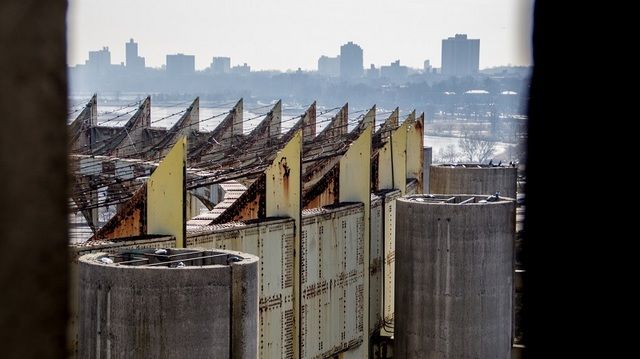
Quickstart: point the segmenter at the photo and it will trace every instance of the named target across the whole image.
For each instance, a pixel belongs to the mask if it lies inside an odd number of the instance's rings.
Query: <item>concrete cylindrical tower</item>
[[[500,195],[511,198],[516,198],[517,180],[517,168],[504,166],[492,166],[484,164],[472,164],[469,163],[452,165],[448,164],[436,165],[431,165],[429,171],[429,184],[428,193],[449,194],[477,194],[490,195],[500,192]]]
[[[135,249],[114,254],[98,253],[88,254],[79,258],[80,295],[79,300],[79,335],[78,356],[82,358],[96,357],[117,358],[257,358],[258,306],[258,258],[244,253],[220,250],[172,249]]]
[[[395,321],[394,326],[395,346],[394,351],[399,358],[510,358],[512,341],[513,249],[515,206],[513,199],[463,196],[417,195],[398,199],[396,214]]]

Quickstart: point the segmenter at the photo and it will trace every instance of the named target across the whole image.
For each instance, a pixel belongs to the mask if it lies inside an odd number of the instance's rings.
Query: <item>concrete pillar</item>
[[[431,165],[429,172],[429,193],[450,194],[475,194],[492,195],[499,191],[501,196],[512,198],[516,198],[517,180],[517,168],[508,166],[495,166],[483,165],[475,163],[466,163],[468,164],[447,165]]]
[[[241,262],[231,264],[231,275],[232,289],[231,298],[232,306],[231,315],[232,319],[231,334],[231,358],[243,358],[252,359],[257,358],[258,350],[259,336],[258,338],[259,325],[258,321],[259,315],[258,270],[257,257],[251,256],[254,260],[251,265]]]
[[[127,358],[131,357],[150,358],[257,358],[258,277],[258,257],[243,253],[219,250],[201,250],[193,249],[166,249],[166,256],[155,254],[156,249],[138,250],[135,255],[117,252],[109,256],[105,253],[88,254],[79,258],[79,331],[78,358]],[[148,258],[132,266],[123,263],[137,258]],[[114,262],[108,264],[101,261],[107,258]],[[176,262],[167,266],[166,261]]]
[[[486,197],[454,196],[445,195],[433,199],[426,195],[404,197],[397,200],[396,219],[395,322],[395,341],[394,356],[400,358],[510,358],[512,339],[513,246],[515,205],[512,199],[503,199],[492,202],[479,202]]]
[[[0,302],[0,337],[2,341],[1,357],[6,358],[65,358],[65,330],[67,318],[68,261],[67,256],[68,231],[67,224],[67,133],[66,16],[67,2],[63,0],[38,1],[5,0],[0,3],[0,65],[3,71],[0,77],[0,116],[3,120],[0,135],[0,197],[2,201],[0,212],[0,282],[3,288]]]
[[[429,185],[430,167],[432,163],[432,147],[423,147],[423,181],[424,193],[430,193],[429,190]]]

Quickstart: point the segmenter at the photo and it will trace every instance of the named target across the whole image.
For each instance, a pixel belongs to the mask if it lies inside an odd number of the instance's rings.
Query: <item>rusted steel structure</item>
[[[102,227],[97,226],[90,241],[72,246],[74,255],[95,251],[109,252],[110,248],[193,247],[241,251],[259,256],[259,319],[258,352],[260,358],[370,358],[379,339],[393,336],[393,285],[395,258],[395,201],[401,194],[422,193],[422,142],[424,117],[411,112],[400,125],[399,109],[394,110],[380,128],[375,130],[376,106],[350,120],[348,104],[340,107],[322,131],[316,134],[318,114],[315,102],[300,116],[288,131],[282,132],[282,105],[279,100],[249,134],[243,134],[243,100],[238,101],[214,131],[199,131],[198,98],[170,129],[149,134],[149,97],[122,129],[113,129],[110,136],[86,146],[94,137],[83,137],[87,121],[74,122],[68,130],[79,132],[72,147],[71,164],[75,179],[72,210],[83,212],[89,220],[92,209],[107,205],[116,207],[115,215]],[[150,184],[162,166],[175,169],[159,183],[184,194],[150,204]],[[149,225],[168,213],[182,213],[181,229],[150,229]],[[177,145],[184,148],[183,167],[175,163],[165,165]],[[193,216],[192,201],[201,201],[209,211]],[[129,137],[138,139],[135,152],[125,145]],[[158,243],[157,235],[171,235],[175,240]],[[108,196],[95,197],[100,187]],[[89,126],[89,133],[97,132]]]

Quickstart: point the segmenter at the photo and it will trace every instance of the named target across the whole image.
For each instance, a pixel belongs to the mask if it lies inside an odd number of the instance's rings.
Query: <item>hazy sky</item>
[[[165,54],[182,53],[196,55],[196,70],[208,67],[213,56],[231,56],[232,66],[246,62],[255,70],[276,69],[316,69],[319,55],[334,56],[338,54],[340,45],[351,40],[363,47],[365,68],[373,62],[377,66],[400,59],[401,64],[421,68],[425,59],[430,59],[433,66],[439,67],[441,62],[441,40],[457,33],[466,33],[471,38],[480,38],[480,68],[502,65],[530,65],[530,36],[532,0],[217,0],[69,0],[68,27],[68,65],[84,63],[90,50],[97,50],[105,46],[110,47],[112,63],[125,62],[125,42],[132,38],[139,43],[139,55],[145,57],[147,66],[159,67],[165,64]]]

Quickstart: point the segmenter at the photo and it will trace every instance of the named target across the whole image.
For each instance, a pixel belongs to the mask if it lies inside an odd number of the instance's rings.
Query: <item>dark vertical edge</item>
[[[298,332],[298,357],[302,358],[302,342],[301,338],[302,334],[301,322],[302,314],[302,258],[301,254],[302,242],[302,222],[303,200],[302,170],[303,170],[302,164],[304,143],[304,133],[302,130],[302,134],[300,150],[299,170],[300,178],[297,184],[299,196],[299,201],[298,222],[295,229],[299,238],[298,247],[294,246],[294,257],[297,257],[298,263],[298,278],[299,276],[298,285],[298,312],[297,319],[294,323]]]
[[[187,139],[185,140],[184,146],[182,166],[182,178],[183,182],[182,191],[182,247],[185,248],[187,247],[186,227],[187,221],[187,212],[186,208],[187,204],[186,175],[186,155],[188,147]]]
[[[0,77],[0,118],[4,119],[0,137],[0,197],[3,201],[0,218],[0,282],[3,287],[0,306],[0,334],[3,358],[66,358],[69,285],[67,217],[68,213],[67,140],[67,105],[66,18],[67,0],[36,1],[6,0],[0,3],[0,67],[4,71]]]
[[[242,359],[257,358],[258,354],[259,319],[258,302],[258,288],[259,282],[258,261],[254,261],[250,264],[247,260],[236,263],[230,263],[231,276],[230,291],[231,296],[230,309],[230,358],[237,359]]]
[[[236,334],[234,326],[234,321],[243,319],[236,313],[237,308],[234,304],[236,297],[236,276],[237,274],[235,270],[234,266],[231,262],[228,266],[229,270],[229,334],[229,357],[230,359],[234,358],[234,353],[236,353],[236,349],[233,345],[238,345],[238,341],[242,338],[235,338]]]

